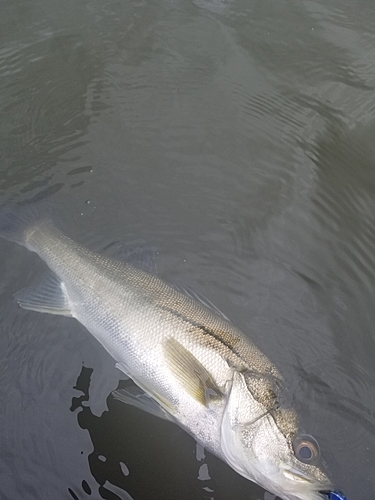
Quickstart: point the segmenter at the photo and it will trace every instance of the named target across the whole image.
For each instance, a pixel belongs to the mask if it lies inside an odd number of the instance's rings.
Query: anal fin
[[[64,284],[55,274],[51,273],[29,287],[25,288],[14,294],[15,297],[18,303],[22,308],[39,312],[67,316],[72,316],[69,301]]]

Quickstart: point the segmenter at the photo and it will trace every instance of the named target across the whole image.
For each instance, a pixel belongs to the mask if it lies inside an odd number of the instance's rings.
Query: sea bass
[[[27,213],[24,206],[0,213],[0,235],[9,240],[14,241],[37,253],[49,266],[51,273],[36,284],[17,293],[16,300],[25,309],[77,318],[116,360],[116,366],[135,382],[139,390],[117,390],[116,397],[156,415],[174,421],[189,433],[204,447],[227,463],[238,473],[285,500],[321,500],[332,487],[323,467],[317,442],[309,435],[300,434],[296,412],[293,408],[281,404],[283,387],[281,375],[267,357],[225,317],[207,303],[166,283],[156,276],[125,262],[118,262],[93,252],[76,243],[57,229],[47,217],[41,216],[37,210]]]

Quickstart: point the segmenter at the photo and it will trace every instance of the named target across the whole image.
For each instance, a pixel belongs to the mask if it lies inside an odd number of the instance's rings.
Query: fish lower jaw
[[[281,488],[268,486],[263,483],[263,487],[269,492],[275,494],[279,498],[285,500],[324,500],[325,498],[319,491],[315,490],[310,490],[302,489],[298,492],[299,491],[284,490]]]
[[[264,474],[264,469],[262,466],[254,467],[251,471],[242,469],[239,467],[234,467],[230,464],[237,472],[249,480],[258,484],[271,493],[284,500],[324,500],[325,497],[319,492],[320,488],[309,480],[302,477],[298,477],[287,471],[280,472],[280,471],[275,474]],[[274,475],[273,481],[269,479]],[[284,481],[287,479],[287,483]]]
[[[300,488],[282,488],[278,489],[277,487],[272,490],[272,492],[279,497],[284,500],[322,500],[325,498],[319,491],[319,490],[313,487],[309,488],[308,486],[306,489],[306,484],[300,483]]]

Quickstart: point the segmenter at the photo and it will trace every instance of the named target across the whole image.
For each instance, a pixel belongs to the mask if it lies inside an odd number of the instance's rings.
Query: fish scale
[[[317,443],[311,436],[300,434],[297,414],[294,408],[281,405],[283,384],[279,371],[257,347],[213,307],[171,286],[156,276],[125,262],[118,262],[92,252],[73,241],[54,227],[36,208],[27,214],[25,207],[18,207],[0,212],[0,234],[5,238],[23,245],[40,256],[53,272],[40,282],[15,294],[19,304],[26,309],[75,317],[98,340],[117,362],[116,366],[133,379],[139,389],[116,391],[115,397],[157,416],[171,420],[182,427],[207,449],[218,456],[245,477],[261,485],[284,500],[316,500],[327,498],[323,491],[331,491],[331,484],[323,465]]]

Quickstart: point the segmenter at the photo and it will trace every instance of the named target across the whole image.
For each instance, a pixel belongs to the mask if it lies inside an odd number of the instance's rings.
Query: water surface
[[[356,1],[204,0],[77,2],[4,0],[1,19],[0,72],[0,202],[48,199],[57,224],[75,239],[95,249],[121,249],[134,242],[157,248],[157,272],[169,281],[182,283],[205,295],[257,344],[280,369],[301,416],[305,430],[317,438],[336,485],[351,499],[370,500],[375,492],[375,371],[374,296],[375,274],[375,144],[375,14],[371,0]],[[22,311],[11,296],[46,269],[43,263],[23,248],[1,240],[0,408],[0,496],[7,500],[44,498],[164,500],[172,499],[270,500],[271,496],[198,447],[181,429],[116,402],[110,394],[124,379],[105,350],[74,320]]]

